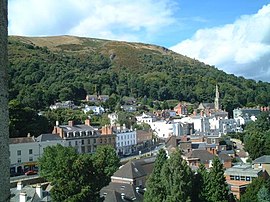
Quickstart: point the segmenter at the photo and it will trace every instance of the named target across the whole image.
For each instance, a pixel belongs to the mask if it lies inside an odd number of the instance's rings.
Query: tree
[[[81,199],[78,201],[86,201],[88,198],[93,197],[95,198],[98,194],[97,189],[94,188],[95,177],[94,172],[92,160],[90,155],[78,155],[75,150],[71,147],[64,147],[58,144],[57,146],[46,147],[42,156],[39,160],[40,175],[52,183],[53,187],[51,193],[53,200],[58,201],[64,201],[70,198],[74,198]],[[93,196],[89,195],[93,193]],[[86,198],[82,198],[83,195]]]
[[[264,186],[262,186],[258,192],[257,196],[258,200],[258,202],[269,202],[270,200],[270,193],[268,189]]]
[[[246,190],[244,194],[241,197],[240,202],[258,202],[258,193],[262,186],[263,187],[265,184],[265,180],[263,178],[259,177],[260,178],[253,179],[251,185],[250,183]]]
[[[228,190],[228,186],[226,182],[224,174],[224,170],[223,165],[218,158],[219,157],[215,157],[213,160],[213,166],[210,170],[209,175],[209,179],[210,183],[208,185],[208,192],[207,201],[212,202],[224,202],[228,201],[228,197],[229,195]]]
[[[117,171],[120,166],[120,160],[116,153],[115,149],[111,146],[99,146],[96,151],[93,155],[93,162],[97,179],[96,183],[99,189],[109,184],[111,178],[110,177]]]
[[[1,169],[0,176],[0,201],[9,201],[8,199],[10,195],[10,175],[9,171],[10,167],[9,152],[9,137],[8,116],[9,118],[8,109],[8,76],[7,72],[8,56],[7,45],[8,33],[7,28],[8,24],[7,13],[7,0],[0,0],[0,58],[0,104],[1,108],[0,113],[0,154],[1,152],[0,161],[0,165]]]
[[[167,155],[165,150],[163,149],[162,148],[159,152],[155,161],[154,167],[152,172],[147,181],[146,186],[146,191],[144,195],[144,201],[146,202],[157,201],[155,202],[162,201],[166,198],[164,191],[161,180],[161,171],[163,166],[167,159]]]
[[[204,165],[205,164],[200,164],[196,174],[194,176],[193,184],[193,188],[192,201],[194,201],[207,202],[207,198],[209,198],[209,189],[208,191],[210,181],[209,180],[209,174]]]
[[[193,174],[190,168],[187,164],[185,160],[183,160],[181,156],[181,152],[178,150],[171,154],[171,155],[162,168],[161,173],[161,181],[165,194],[165,199],[162,201],[169,202],[189,202],[191,201],[192,189],[192,184]]]

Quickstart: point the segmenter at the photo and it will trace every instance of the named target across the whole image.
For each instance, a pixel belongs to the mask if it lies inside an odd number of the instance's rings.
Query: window
[[[76,140],[75,143],[76,147],[78,144],[78,142]]]
[[[240,177],[239,176],[235,176],[235,180],[240,180]]]
[[[232,175],[230,175],[230,180],[234,180],[234,176]]]
[[[70,148],[72,145],[70,140],[69,143]]]
[[[94,143],[96,143],[96,139],[94,137]]]
[[[33,154],[33,150],[31,149],[29,149],[29,154]]]
[[[33,157],[29,157],[29,160],[30,162],[33,161]]]
[[[17,161],[19,163],[21,163],[21,158],[18,158]]]
[[[90,144],[90,139],[88,139],[88,144]]]
[[[21,154],[21,150],[17,150],[17,155],[20,156]]]
[[[250,177],[247,176],[246,179],[246,181],[250,181]]]
[[[245,181],[246,177],[245,176],[241,176],[240,179],[241,181]]]
[[[82,140],[81,144],[84,145],[84,140]]]

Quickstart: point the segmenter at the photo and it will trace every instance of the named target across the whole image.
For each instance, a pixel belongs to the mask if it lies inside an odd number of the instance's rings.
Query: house
[[[143,114],[139,116],[136,116],[137,124],[139,124],[139,125],[143,123],[146,123],[150,125],[151,123],[156,121],[156,117],[152,114],[143,112]]]
[[[152,171],[154,165],[155,157],[150,157],[152,158],[147,158],[136,160],[129,161],[118,169],[111,177],[111,181],[109,185],[101,189],[100,196],[107,202],[130,201],[143,201],[143,197],[146,179],[148,178]]]
[[[51,197],[50,196],[49,190],[44,190],[43,186],[41,184],[37,184],[34,186],[26,185],[28,186],[23,186],[22,182],[18,182],[16,188],[13,188],[9,191],[11,191],[11,195],[10,202],[29,202],[27,201],[35,202],[48,201],[52,201]]]
[[[58,135],[65,140],[65,142],[66,146],[70,146],[74,147],[77,152],[80,153],[91,153],[95,152],[98,146],[103,145],[110,145],[114,147],[115,149],[115,145],[116,137],[114,134],[108,134],[104,135],[100,134],[100,132],[90,125],[90,120],[86,119],[84,124],[74,124],[74,121],[70,121],[69,120],[68,125],[60,125],[57,123],[53,130],[52,134],[56,134]]]
[[[232,159],[226,154],[220,154],[212,153],[206,150],[196,149],[191,151],[182,157],[185,159],[191,167],[196,167],[198,168],[200,164],[204,164],[206,168],[211,168],[214,157],[217,156],[225,168],[230,168],[232,165]]]
[[[83,108],[84,113],[86,113],[92,111],[94,115],[100,115],[104,113],[105,111],[103,107],[99,106],[91,106],[85,105],[84,110]]]
[[[111,113],[113,114],[108,114],[108,118],[110,119],[110,124],[111,126],[116,124],[116,123],[118,120],[118,115],[115,113]]]
[[[133,112],[137,111],[137,106],[133,105],[123,105],[122,104],[121,109],[123,109],[123,111],[128,112]]]
[[[97,102],[98,100],[98,96],[96,95],[87,95],[86,97],[86,101],[93,102]]]
[[[65,101],[63,102],[57,102],[53,105],[50,106],[51,111],[52,110],[55,110],[60,108],[65,109],[74,109],[75,107],[74,102],[72,101]]]
[[[188,115],[188,112],[187,105],[180,102],[181,103],[178,103],[174,108],[175,113],[176,111],[176,115]]]
[[[252,181],[253,179],[264,176],[263,175],[263,172],[261,168],[252,168],[252,166],[248,164],[240,164],[242,165],[237,165],[230,168],[226,169],[224,174],[226,179],[226,181],[229,186],[231,192],[235,195],[237,199],[240,199],[241,196],[245,191],[247,187]]]
[[[9,150],[10,152],[10,169],[11,175],[22,174],[28,171],[29,170],[33,170],[37,169],[37,162],[38,158],[42,156],[44,149],[48,146],[53,146],[59,144],[63,145],[64,147],[64,142],[62,138],[57,135],[49,134],[42,134],[36,138],[32,137],[29,135],[26,137],[14,138],[10,138]]]
[[[122,99],[123,102],[127,105],[131,105],[136,104],[136,100],[137,101],[134,97],[130,97],[124,96]]]
[[[98,99],[100,102],[104,102],[108,100],[109,99],[109,95],[100,95],[99,94]]]
[[[254,167],[254,168],[261,169],[262,169],[264,173],[264,177],[268,178],[270,175],[270,155],[266,155],[262,156],[258,158],[255,159],[252,163]]]
[[[168,147],[181,148],[179,149],[185,153],[186,152],[190,152],[192,150],[190,138],[189,138],[186,136],[178,136],[172,135],[174,136],[171,136],[167,139],[166,144],[165,142],[167,149]]]
[[[137,138],[137,148],[140,147],[142,147],[140,148],[146,147],[152,144],[153,144],[153,132],[149,130],[150,131],[140,130],[136,130]]]

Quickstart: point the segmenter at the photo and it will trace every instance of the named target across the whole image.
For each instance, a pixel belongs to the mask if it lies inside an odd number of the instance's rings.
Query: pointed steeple
[[[219,95],[218,86],[216,83],[216,88],[215,99],[215,103],[214,101],[215,106],[215,110],[218,111],[219,111]]]

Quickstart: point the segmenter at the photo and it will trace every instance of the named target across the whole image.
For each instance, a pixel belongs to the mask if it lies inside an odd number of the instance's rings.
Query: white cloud
[[[217,27],[206,29],[199,29],[192,38],[183,41],[170,48],[174,51],[202,61],[208,64],[214,65],[228,73],[233,73],[237,75],[240,75],[258,80],[270,81],[270,4],[260,9],[256,14],[243,16],[237,20],[232,24],[228,24],[221,27]]]
[[[161,29],[174,23],[173,12],[175,8],[173,1],[169,0],[138,0],[134,1],[120,0],[47,0],[9,0],[9,34],[12,35],[57,35],[68,34],[80,36],[133,41],[138,40],[142,41],[151,39],[151,35],[161,30]]]

